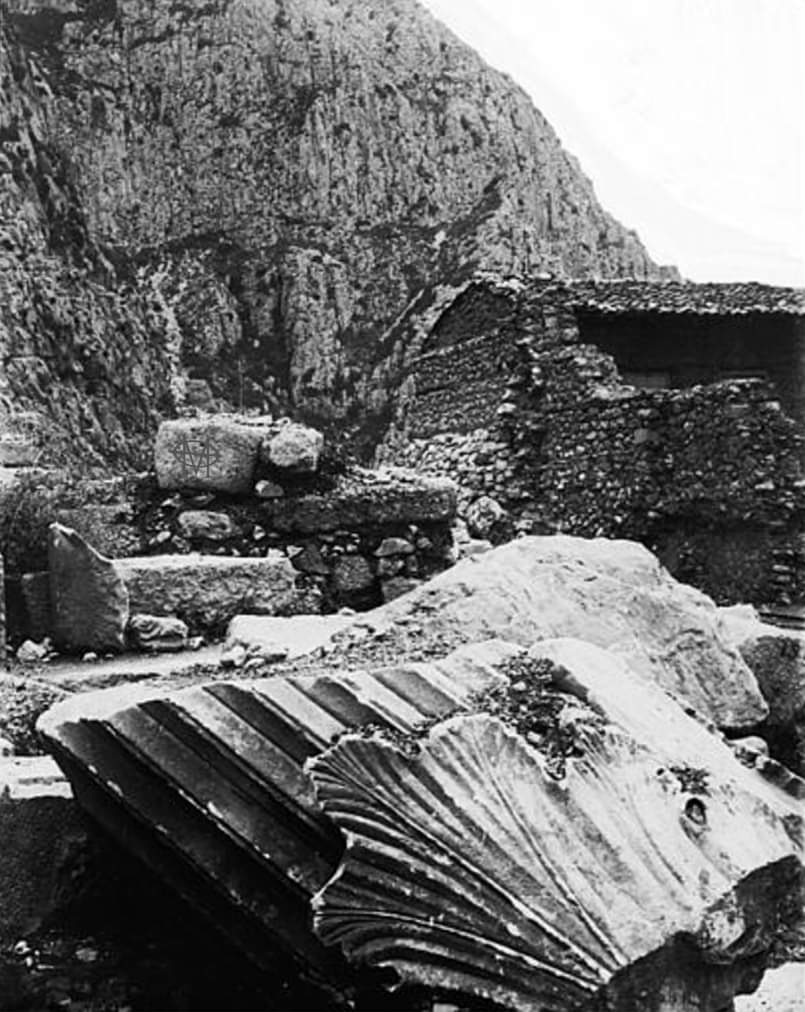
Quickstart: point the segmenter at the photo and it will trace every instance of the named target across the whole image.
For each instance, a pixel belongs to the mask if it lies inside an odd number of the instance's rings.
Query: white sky
[[[496,68],[506,71],[526,90],[592,180],[602,204],[628,227],[635,227],[656,261],[675,264],[693,280],[753,280],[805,286],[805,0],[422,0],[429,9]]]

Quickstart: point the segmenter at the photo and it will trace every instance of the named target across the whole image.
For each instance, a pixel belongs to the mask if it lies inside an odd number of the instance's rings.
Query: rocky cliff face
[[[456,285],[477,269],[582,275],[660,277],[639,241],[599,207],[590,184],[525,94],[505,76],[493,70],[412,0],[3,0],[0,111],[3,289],[0,335],[9,398],[46,412],[56,441],[66,432],[107,455],[132,453],[131,435],[152,429],[155,414],[212,399],[347,421],[382,409],[395,375],[381,361],[431,299],[421,290]]]

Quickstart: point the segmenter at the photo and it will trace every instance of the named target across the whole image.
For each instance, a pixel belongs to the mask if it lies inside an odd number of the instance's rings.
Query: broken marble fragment
[[[237,646],[242,646],[245,651],[244,662],[247,657],[259,657],[267,661],[273,661],[301,656],[310,653],[330,643],[335,635],[355,622],[354,616],[332,614],[328,615],[300,615],[288,617],[253,615],[239,615],[234,617],[228,627],[224,650],[228,651]]]
[[[68,651],[121,651],[125,649],[125,630],[129,615],[129,594],[118,564],[100,554],[71,528],[55,523],[49,527],[48,562],[54,645]]]
[[[764,624],[751,606],[719,608],[719,627],[725,638],[735,646],[757,679],[761,692],[769,707],[768,715],[758,730],[774,746],[772,754],[800,775],[805,775],[805,632]]]
[[[644,682],[614,656],[585,642],[560,640],[537,644],[529,657],[574,715],[556,726],[575,731],[558,770],[551,754],[563,739],[535,736],[490,712],[452,717],[415,736],[347,735],[308,764],[320,803],[348,840],[338,871],[313,900],[320,938],[360,964],[394,972],[402,982],[483,998],[519,1012],[570,1012],[578,1009],[617,1012],[720,1012],[761,970],[774,939],[800,919],[790,894],[803,895],[802,806],[738,763],[727,745],[686,713],[658,687]]]
[[[614,651],[647,680],[656,682],[724,729],[752,732],[770,711],[753,673],[721,628],[717,608],[711,598],[673,579],[646,547],[635,542],[558,536],[524,537],[464,560],[413,590],[370,613],[372,622],[392,635],[402,622],[417,630],[421,643],[446,639],[452,643],[498,637],[527,646],[538,639],[571,635]]]
[[[323,435],[315,429],[296,423],[289,423],[282,426],[277,433],[267,439],[260,455],[274,466],[295,473],[312,473],[317,470],[324,443]]]
[[[347,730],[369,724],[405,731],[468,704],[475,694],[506,682],[497,668],[519,649],[497,641],[465,647],[433,663],[408,663],[374,670],[214,683],[172,692],[157,686],[128,686],[82,695],[48,711],[38,722],[49,748],[70,777],[78,800],[122,845],[146,861],[153,870],[217,925],[252,959],[276,974],[278,965],[330,986],[350,975],[336,950],[324,948],[311,929],[309,901],[335,870],[344,844],[338,831],[319,809],[303,763]]]
[[[132,646],[136,649],[148,652],[175,652],[187,647],[188,629],[184,622],[174,616],[159,616],[137,613],[130,617],[127,629],[127,633]]]

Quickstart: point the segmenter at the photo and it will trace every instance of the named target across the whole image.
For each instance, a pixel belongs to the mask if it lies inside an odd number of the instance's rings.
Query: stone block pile
[[[318,469],[323,447],[323,436],[314,429],[287,421],[280,423],[264,417],[232,416],[223,415],[171,421],[162,424],[157,434],[154,457],[158,483],[161,489],[215,491],[233,494],[247,494],[253,491],[258,468],[275,468],[288,475],[314,474]]]
[[[742,602],[787,604],[805,598],[805,443],[796,423],[785,415],[771,386],[759,380],[737,380],[682,389],[638,389],[624,384],[610,355],[582,342],[575,311],[540,288],[482,278],[445,311],[410,367],[393,422],[376,457],[379,463],[407,466],[424,474],[452,478],[459,484],[459,514],[469,521],[474,501],[487,495],[503,506],[511,522],[505,531],[636,538],[655,551],[674,574],[726,603]],[[450,369],[468,354],[488,378],[484,406],[475,404],[478,388],[467,394]]]
[[[155,473],[112,501],[54,510],[47,571],[25,573],[22,578],[28,656],[48,637],[56,651],[105,653],[128,649],[177,650],[201,636],[220,639],[234,615],[296,615],[372,607],[408,591],[456,560],[451,526],[456,514],[456,489],[450,480],[418,477],[404,470],[333,466],[328,462],[322,434],[308,426],[261,417],[215,415],[164,422],[155,440]]]

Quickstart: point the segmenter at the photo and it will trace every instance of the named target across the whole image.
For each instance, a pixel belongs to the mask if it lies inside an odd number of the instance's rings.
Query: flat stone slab
[[[236,615],[243,613],[275,615],[290,607],[295,599],[295,571],[288,558],[275,551],[264,558],[249,558],[195,554],[134,557],[115,561],[129,594],[131,613],[141,612],[156,615],[173,615],[185,621],[192,630],[221,628]]]
[[[48,684],[74,692],[81,692],[111,688],[127,684],[146,681],[157,684],[181,685],[198,670],[204,668],[214,668],[219,664],[222,651],[221,643],[197,649],[165,654],[125,654],[112,659],[89,662],[79,662],[73,659],[58,658],[48,663],[44,677]]]
[[[285,617],[238,615],[230,623],[224,648],[225,653],[239,645],[246,649],[247,656],[256,656],[268,660],[292,659],[310,653],[331,642],[334,636],[355,622],[359,616],[333,615],[309,615]]]
[[[65,473],[57,468],[50,468],[35,466],[31,467],[27,466],[12,467],[0,465],[0,503],[6,495],[12,494],[15,487],[23,480],[34,478],[46,484],[50,479],[61,480]]]
[[[258,425],[248,425],[225,416],[213,416],[203,419],[165,421],[160,425],[155,444],[154,458],[159,488],[174,490],[189,489],[245,494],[252,491],[261,440],[270,430]]]
[[[262,507],[266,527],[288,532],[312,533],[379,524],[402,523],[449,522],[457,513],[457,486],[449,479],[421,477],[410,472],[397,471],[361,471],[343,478],[331,492],[270,500]]]
[[[39,798],[72,798],[72,791],[69,782],[55,761],[49,756],[36,756],[34,757],[13,757],[0,759],[0,803],[29,800]]]

